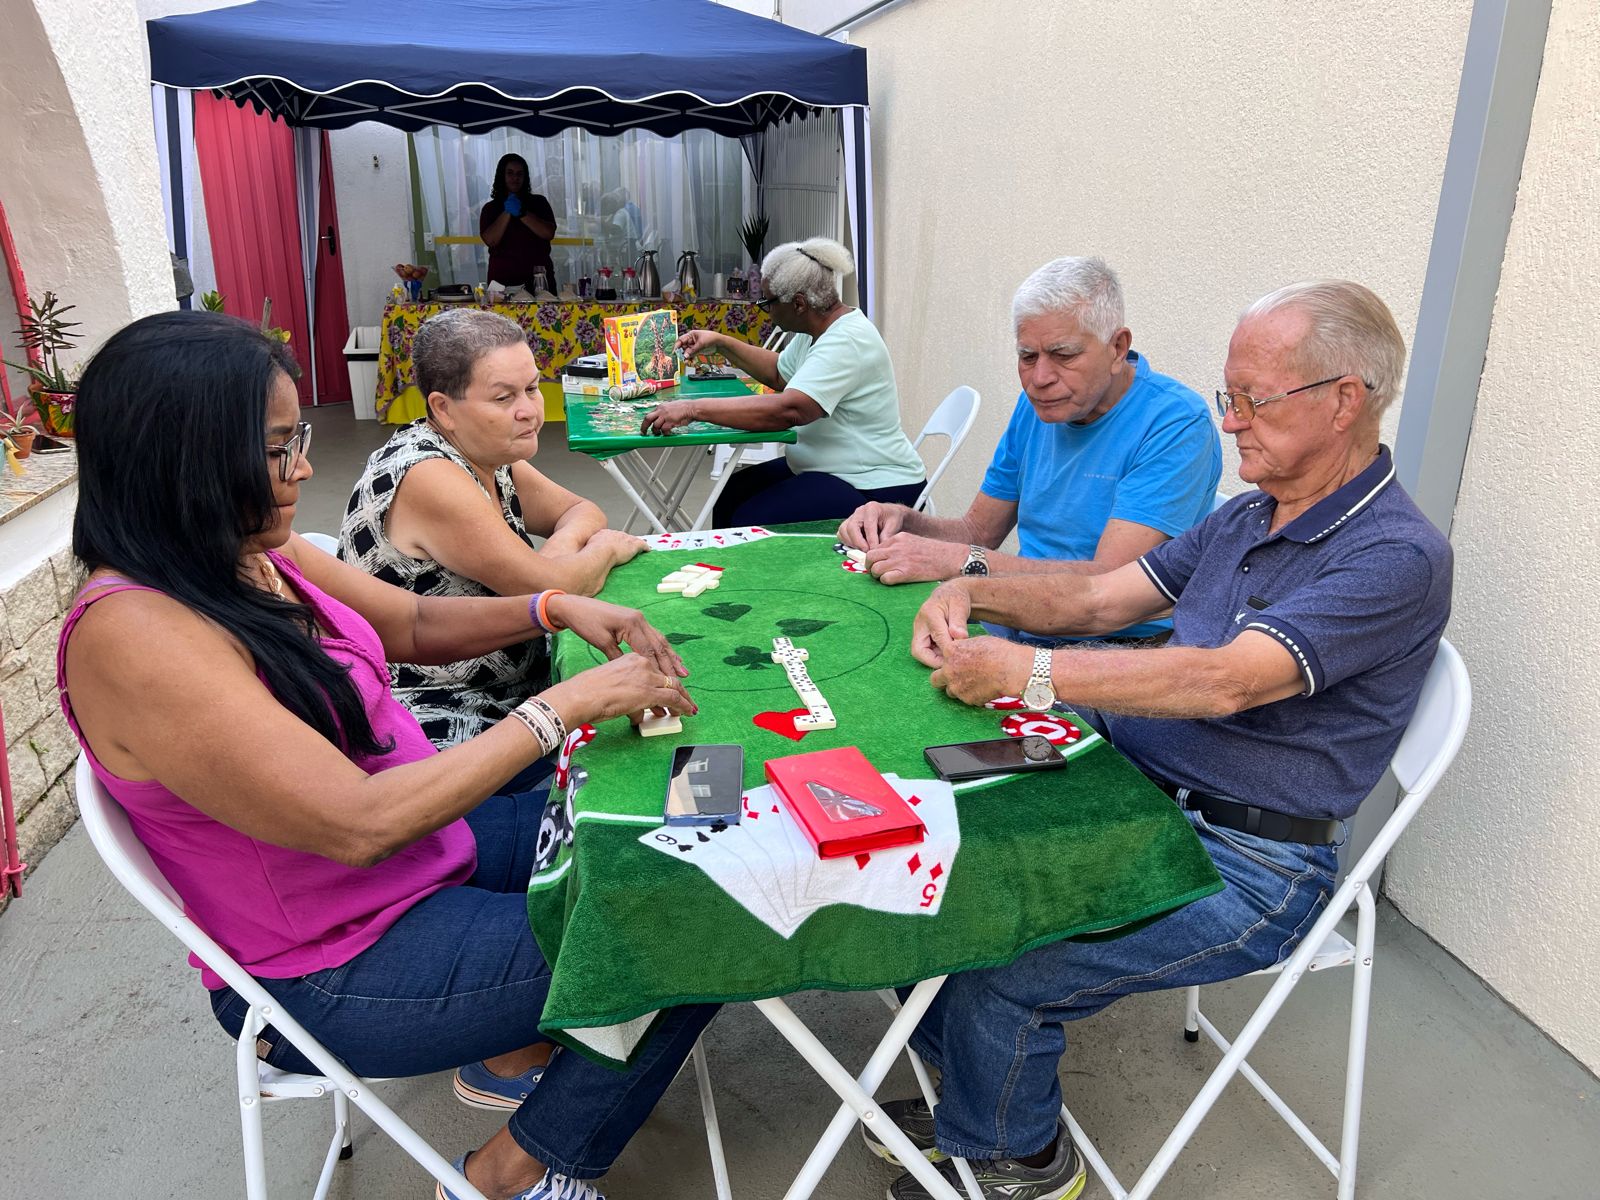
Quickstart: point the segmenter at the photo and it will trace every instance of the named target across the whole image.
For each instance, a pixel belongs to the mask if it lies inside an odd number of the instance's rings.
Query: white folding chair
[[[300,534],[304,539],[317,548],[329,554],[337,555],[338,541],[334,536],[319,532],[308,532]]]
[[[315,1200],[326,1200],[337,1162],[351,1156],[350,1103],[354,1103],[438,1181],[461,1200],[484,1200],[483,1195],[374,1093],[370,1081],[355,1076],[275,1002],[272,996],[183,912],[179,901],[134,833],[126,815],[80,755],[75,778],[77,801],[84,827],[105,864],[128,892],[250,1005],[236,1048],[236,1069],[248,1200],[267,1200],[261,1108],[264,1102],[332,1096],[334,1107],[334,1131],[316,1187]],[[256,1058],[256,1038],[268,1023],[323,1072],[319,1077],[278,1071]]]
[[[371,1080],[356,1077],[277,1003],[269,993],[182,911],[182,905],[134,833],[125,812],[106,791],[82,755],[75,773],[77,802],[84,827],[106,866],[128,892],[250,1005],[236,1048],[236,1067],[246,1175],[246,1200],[267,1200],[261,1104],[281,1100],[332,1096],[334,1104],[334,1133],[320,1174],[313,1200],[326,1200],[337,1161],[352,1157],[349,1104],[353,1102],[459,1200],[485,1200],[481,1193],[374,1093]],[[697,1041],[692,1054],[718,1200],[730,1200],[729,1178],[703,1045]],[[256,1058],[256,1038],[268,1023],[323,1072],[319,1077],[283,1072]]]
[[[1220,490],[1215,493],[1210,512],[1214,513],[1218,510],[1232,498],[1230,495]]]
[[[950,440],[943,457],[928,477],[925,487],[912,508],[933,514],[932,490],[953,459],[974,423],[981,405],[981,395],[972,387],[963,385],[955,389],[945,397],[924,426],[912,445],[917,450],[929,436],[944,435]]]
[[[1375,933],[1375,901],[1368,882],[1451,763],[1463,742],[1471,711],[1471,683],[1460,655],[1447,640],[1441,640],[1414,714],[1390,764],[1403,792],[1397,807],[1328,903],[1326,910],[1286,963],[1256,974],[1278,976],[1238,1036],[1231,1044],[1199,1010],[1199,987],[1187,988],[1186,1039],[1194,1043],[1202,1032],[1224,1052],[1221,1061],[1131,1190],[1121,1185],[1078,1122],[1064,1105],[1062,1116],[1087,1162],[1115,1200],[1147,1200],[1235,1074],[1247,1079],[1336,1178],[1338,1200],[1353,1200],[1355,1185]],[[1354,967],[1340,1151],[1336,1157],[1245,1060],[1304,974],[1340,966]],[[1354,945],[1337,932],[1336,925],[1354,907],[1359,911]]]

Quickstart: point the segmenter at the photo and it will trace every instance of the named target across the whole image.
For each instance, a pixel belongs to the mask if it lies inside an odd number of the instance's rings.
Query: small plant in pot
[[[28,362],[21,363],[4,360],[9,365],[29,375],[32,400],[47,434],[72,437],[75,422],[74,407],[78,376],[61,365],[60,355],[77,344],[79,323],[63,319],[75,306],[62,305],[55,293],[47,291],[41,301],[28,300],[30,313],[24,316],[18,334],[28,354]]]
[[[8,452],[7,458],[14,456],[18,460],[26,458],[31,454],[37,431],[34,426],[23,422],[19,416],[0,408],[0,441]]]
[[[738,235],[750,257],[752,265],[748,273],[750,299],[755,300],[761,298],[760,283],[760,269],[762,258],[762,251],[770,226],[768,218],[763,214],[755,214],[743,221],[738,230]]]

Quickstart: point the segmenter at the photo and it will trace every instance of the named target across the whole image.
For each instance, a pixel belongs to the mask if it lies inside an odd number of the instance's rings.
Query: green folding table
[[[565,393],[568,449],[591,456],[610,474],[656,533],[705,529],[715,503],[749,445],[767,443],[793,444],[797,439],[794,431],[750,432],[703,422],[693,422],[666,436],[650,436],[639,432],[644,415],[660,401],[751,395],[756,386],[743,379],[699,381],[690,378],[676,388],[642,400],[620,401]],[[683,506],[684,497],[697,474],[696,467],[710,458],[705,448],[727,444],[734,451],[698,514],[692,521]],[[634,518],[630,517],[624,528],[631,531]]]
[[[530,881],[529,923],[553,972],[541,1028],[580,1052],[614,1062],[628,1061],[663,1008],[686,1003],[752,1001],[845,1101],[789,1195],[807,1197],[857,1118],[865,1113],[915,1172],[921,1167],[871,1096],[948,973],[1009,962],[1030,948],[1066,937],[1115,934],[1221,889],[1221,880],[1178,807],[1086,724],[1062,713],[1076,733],[1065,769],[956,786],[960,842],[936,916],[896,914],[839,902],[816,910],[788,937],[768,927],[695,864],[653,849],[673,749],[687,743],[738,743],[744,747],[746,789],[764,784],[763,760],[818,749],[857,745],[879,771],[913,781],[931,776],[921,752],[929,744],[1000,737],[1007,712],[962,706],[934,689],[908,650],[912,618],[932,585],[887,586],[842,566],[831,531],[690,534],[681,550],[647,552],[613,572],[600,596],[641,610],[675,644],[691,672],[685,683],[701,708],[678,735],[642,738],[621,718],[603,724],[573,758],[585,782],[570,799],[559,853]],[[780,998],[803,989],[864,990],[916,985],[859,1077],[846,1072]],[[809,652],[809,672],[837,717],[837,728],[786,737],[776,717],[800,703],[783,669],[769,659],[774,637],[789,637]],[[696,561],[724,567],[721,586],[693,598],[655,591],[662,574]],[[601,661],[600,653],[567,632],[556,638],[554,673],[565,678]],[[934,1179],[933,1194],[954,1200],[946,1185]]]

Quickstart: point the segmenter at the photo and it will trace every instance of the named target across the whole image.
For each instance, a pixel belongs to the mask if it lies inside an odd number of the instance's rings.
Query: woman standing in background
[[[510,286],[525,285],[532,291],[536,271],[543,268],[547,286],[552,291],[557,289],[550,246],[557,230],[553,210],[546,196],[531,192],[529,170],[525,159],[516,154],[505,154],[498,161],[490,199],[480,213],[480,236],[489,249],[488,280]]]

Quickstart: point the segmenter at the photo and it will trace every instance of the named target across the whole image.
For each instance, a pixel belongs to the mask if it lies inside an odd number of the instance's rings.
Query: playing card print
[[[741,824],[698,829],[662,828],[645,832],[639,842],[698,868],[718,887],[781,937],[789,938],[815,911],[839,903],[896,915],[937,915],[961,844],[953,791],[949,784],[935,780],[904,780],[892,774],[883,777],[916,811],[928,830],[923,842],[823,861],[768,785],[752,789],[742,797]]]

